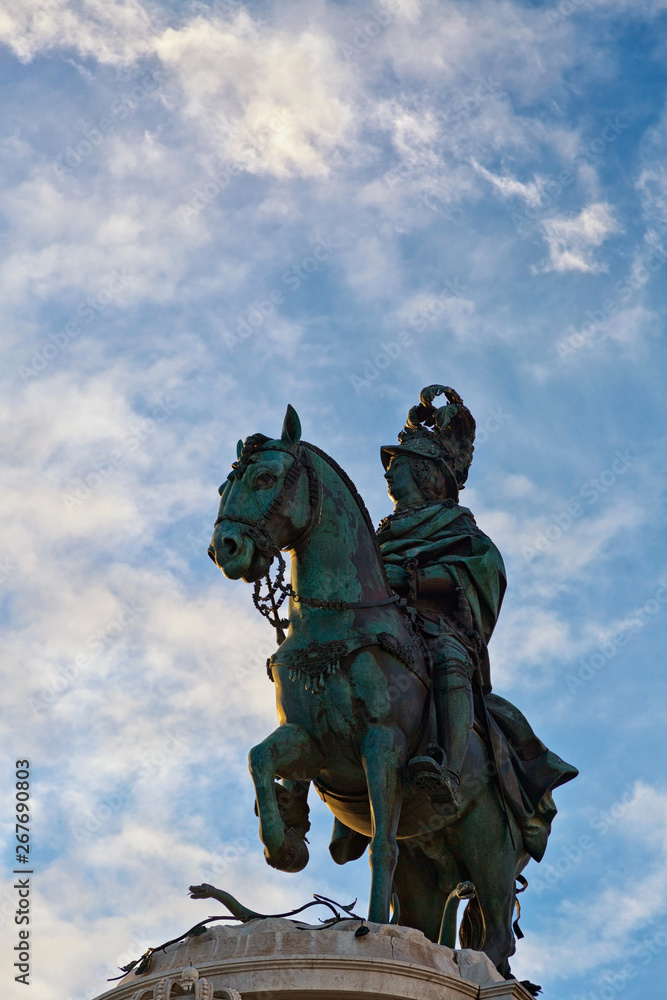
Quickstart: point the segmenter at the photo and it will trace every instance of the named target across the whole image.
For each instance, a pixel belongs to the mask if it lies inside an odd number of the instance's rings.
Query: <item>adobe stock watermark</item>
[[[380,344],[380,351],[372,357],[364,359],[361,375],[350,374],[350,381],[357,394],[369,389],[374,381],[402,354],[404,349],[411,346],[414,341],[413,334],[406,330],[398,332],[395,339]],[[447,280],[442,291],[430,300],[408,319],[407,325],[418,332],[422,332],[445,312],[449,301],[462,295],[468,288],[455,277],[454,281]]]
[[[606,118],[600,133],[591,140],[574,156],[573,161],[576,165],[582,162],[590,164],[595,163],[608,147],[616,141],[619,135],[629,128],[631,123],[624,121],[616,114],[613,118]]]
[[[537,556],[544,555],[572,526],[585,512],[586,508],[593,505],[613,487],[616,483],[638,460],[628,449],[616,451],[610,466],[597,475],[585,481],[575,495],[568,500],[563,510],[559,513],[550,515],[553,522],[544,531],[537,531],[531,543],[522,545],[521,554],[528,563],[532,562]]]
[[[221,192],[226,189],[232,178],[242,172],[243,168],[240,164],[231,161],[211,174],[208,179],[193,189],[191,197],[184,203],[179,206],[179,213],[183,221],[188,222],[197,216],[214,201]],[[253,137],[254,147],[260,149],[266,145],[274,135],[280,134],[290,123],[293,116],[286,111],[278,115],[273,115],[269,121],[268,125],[257,130]]]
[[[265,298],[252,301],[247,308],[235,317],[235,330],[223,329],[222,336],[227,347],[231,350],[236,346],[249,338],[264,325],[265,321],[277,314],[277,307],[285,303],[288,293],[293,294],[321,268],[344,243],[340,240],[336,240],[330,234],[327,238],[319,236],[315,245],[310,248],[310,253],[292,263],[282,272],[281,283],[289,292],[283,291],[282,287],[274,287]]]
[[[66,4],[66,0],[45,0],[41,4],[39,10],[32,15],[32,21],[35,26],[40,27],[48,24],[50,14],[62,13],[62,9]]]
[[[193,189],[191,198],[179,206],[179,213],[183,221],[188,222],[199,215],[201,211],[214,201],[221,192],[229,185],[231,178],[241,172],[241,166],[231,161],[211,174],[208,181]]]
[[[108,962],[98,965],[93,975],[96,980],[107,982],[113,977],[117,976],[122,969],[136,959],[138,955],[144,955],[152,934],[144,931],[134,931],[129,943],[123,945],[125,950],[119,954],[115,962]],[[94,1000],[99,994],[99,987],[92,986],[87,988],[85,992],[69,996],[67,1000]]]
[[[570,873],[595,846],[595,839],[589,834],[582,834],[572,843],[563,847],[556,858],[548,863],[540,866],[538,876],[531,879],[530,885],[539,898],[550,891],[566,876]],[[646,791],[646,787],[638,783],[632,784],[627,783],[624,787],[622,794],[608,809],[598,811],[589,821],[588,826],[599,837],[605,836],[625,815],[630,805],[634,804]]]
[[[585,311],[586,320],[578,329],[573,325],[569,326],[566,335],[557,342],[556,348],[561,364],[584,347],[590,347],[596,339],[607,334],[607,325],[610,318],[618,312],[619,304],[616,298],[610,296],[602,302],[600,309]],[[651,251],[633,270],[629,278],[616,281],[613,288],[620,298],[622,304],[627,304],[636,292],[640,290],[664,264],[667,259],[667,252],[652,244]]]
[[[517,233],[522,236],[552,208],[560,198],[565,190],[575,182],[575,174],[569,169],[563,169],[557,176],[538,183],[539,190],[535,198],[535,204],[526,205],[521,212],[510,212],[511,220]],[[591,164],[596,162],[610,145],[630,126],[631,122],[625,122],[617,115],[612,118],[606,118],[603,126],[598,135],[588,142],[571,160],[572,165]]]
[[[257,842],[257,820],[252,825],[248,825],[243,833],[225,845],[221,852],[214,855],[202,866],[202,871],[208,876],[218,878],[227,873],[230,867],[256,848]],[[307,795],[310,782],[304,792],[303,786],[297,787],[293,786],[291,791],[283,790],[276,788],[277,799],[279,808],[282,812],[285,806],[289,807],[291,801]]]
[[[160,746],[143,757],[127,782],[120,783],[113,792],[98,801],[93,808],[72,827],[73,839],[80,844],[89,841],[93,836],[97,836],[103,828],[114,815],[122,810],[133,791],[135,782],[147,777],[153,779],[170,758],[187,750],[190,744],[190,739],[181,733],[167,730]]]
[[[119,123],[127,119],[134,110],[150,95],[158,89],[159,83],[154,73],[148,73],[128,91],[117,99],[107,114],[101,117],[93,127],[79,126],[84,137],[74,144],[67,145],[52,161],[51,169],[57,180],[61,181],[72,174],[86,158],[99,148],[107,136],[116,131]]]
[[[386,3],[376,9],[370,8],[359,18],[355,27],[349,34],[346,41],[340,44],[340,52],[343,58],[348,61],[366,52],[371,44],[393,23],[396,4],[392,3]]]
[[[441,123],[444,134],[453,132],[465,121],[481,108],[486,99],[490,96],[501,92],[500,84],[488,75],[483,77],[477,77],[472,82],[472,86],[458,99],[453,107],[447,109],[442,116]],[[383,178],[392,189],[398,184],[415,178],[415,168],[413,164],[402,162],[400,165],[388,171]]]
[[[565,21],[573,14],[587,7],[591,7],[591,0],[560,0],[560,2],[553,8],[545,12],[544,15],[548,25],[551,26]]]
[[[499,93],[501,89],[500,84],[489,75],[473,80],[474,85],[460,98],[455,107],[446,111],[443,120],[443,126],[446,132],[455,130],[462,122],[471,117],[474,112],[478,110],[489,96]]]
[[[0,587],[8,581],[18,570],[18,564],[10,557],[5,557],[4,559],[0,559]]]
[[[143,418],[122,437],[119,448],[112,450],[104,460],[95,462],[91,471],[75,480],[69,491],[61,493],[61,499],[66,510],[70,515],[103,486],[115,473],[125,460],[155,434],[161,424],[165,423],[179,407],[178,400],[169,392],[154,403],[151,409],[151,416]]]
[[[82,333],[79,320],[71,319],[61,331],[49,334],[46,342],[33,350],[28,364],[19,366],[17,372],[24,385],[37,378],[69,347],[73,340]],[[93,295],[82,301],[75,309],[75,315],[87,324],[91,323],[110,306],[114,299],[131,285],[135,278],[125,267],[113,271],[102,287]]]
[[[241,0],[214,0],[210,5],[211,12],[220,15],[240,11],[244,6]]]
[[[144,609],[137,607],[135,603],[121,602],[120,610],[112,620],[86,638],[86,649],[91,652],[77,654],[74,659],[27,696],[27,702],[34,714],[38,716],[47,711],[61,697],[72,688],[83,672],[91,667],[100,655],[107,653],[125,631],[144,613]]]
[[[595,988],[580,996],[577,1000],[613,1000],[625,991],[631,981],[635,979],[643,967],[650,965],[667,947],[667,925],[642,939],[641,943],[632,948],[632,960],[626,962],[612,971],[605,972],[601,975]],[[624,950],[627,954],[627,944]]]
[[[473,774],[463,774],[461,780],[461,790],[467,801],[472,801],[486,784],[495,784],[498,776],[507,774],[512,767],[509,757],[505,757],[498,765],[493,759],[486,759],[478,772]],[[447,822],[446,817],[433,813],[425,820],[419,820],[416,835],[401,843],[401,850],[406,849],[413,857],[417,850],[423,850],[429,853],[433,846],[434,838],[439,836]]]
[[[626,645],[632,635],[643,629],[659,615],[667,604],[667,570],[658,581],[658,586],[653,596],[646,601],[643,605],[632,610],[617,633],[598,645],[594,652],[580,659],[577,674],[565,674],[564,681],[570,693],[574,694],[597,676],[616,655],[621,648]]]
[[[234,838],[218,853],[214,854],[202,867],[202,871],[206,876],[218,878],[226,873],[232,865],[236,863],[244,856],[256,848],[257,840],[257,830],[255,824],[252,828],[248,827],[245,832]]]
[[[6,888],[0,900],[0,928],[8,924],[14,925],[14,919],[16,912],[16,907],[15,890]]]

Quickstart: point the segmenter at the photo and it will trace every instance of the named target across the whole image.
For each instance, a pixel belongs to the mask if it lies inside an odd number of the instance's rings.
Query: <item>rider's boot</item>
[[[458,793],[462,768],[474,719],[472,690],[469,682],[449,689],[446,695],[446,704],[442,730],[440,730],[440,718],[438,718],[439,730],[442,734],[440,738],[444,746],[446,765],[446,770],[441,790],[434,792],[431,796],[434,808],[439,812],[451,812],[452,808],[458,812],[460,805]]]

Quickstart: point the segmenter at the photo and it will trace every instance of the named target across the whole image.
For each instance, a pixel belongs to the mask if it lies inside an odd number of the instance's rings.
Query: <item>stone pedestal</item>
[[[433,944],[419,931],[405,927],[368,924],[369,933],[357,938],[358,921],[348,921],[324,929],[284,919],[272,918],[236,926],[212,925],[204,934],[170,946],[164,953],[153,954],[149,970],[139,976],[132,972],[96,1000],[168,1000],[182,996],[200,1000],[219,998],[250,1000],[370,1000],[462,1000],[469,997],[479,1000],[532,1000],[517,981],[504,981],[485,954],[468,950],[454,950]],[[188,987],[179,985],[184,969],[193,965],[200,978]]]

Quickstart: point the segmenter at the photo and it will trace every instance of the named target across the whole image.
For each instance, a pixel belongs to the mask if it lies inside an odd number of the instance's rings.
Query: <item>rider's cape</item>
[[[417,559],[420,569],[428,571],[430,576],[451,579],[456,587],[462,589],[470,609],[475,629],[483,639],[480,657],[483,690],[487,694],[491,689],[488,654],[486,647],[495,626],[506,587],[506,574],[501,554],[489,537],[478,528],[470,511],[448,499],[417,511],[387,518],[382,523],[377,535],[384,563],[402,566],[406,559]]]
[[[447,499],[414,512],[385,519],[377,535],[384,562],[403,566],[406,559],[417,559],[419,567],[433,577],[449,577],[464,593],[471,612],[474,628],[482,639],[479,655],[481,691],[486,709],[480,722],[489,735],[506,801],[520,825],[526,850],[538,862],[544,853],[556,809],[551,792],[557,787],[577,776],[577,769],[563,761],[538,739],[523,714],[511,703],[491,692],[487,645],[496,623],[506,586],[505,568],[500,553],[490,538],[478,528],[470,511]]]
[[[564,761],[544,745],[535,734],[524,715],[509,701],[493,693],[486,696],[490,736],[506,801],[518,821],[526,850],[536,861],[540,861],[545,853],[552,822],[557,812],[552,793],[555,788],[578,776],[578,770]]]

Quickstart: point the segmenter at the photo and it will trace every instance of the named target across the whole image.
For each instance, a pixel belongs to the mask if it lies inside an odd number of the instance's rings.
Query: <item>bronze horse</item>
[[[283,870],[299,871],[309,859],[303,838],[308,826],[305,810],[290,809],[291,793],[313,782],[345,833],[346,850],[333,856],[340,862],[360,856],[369,840],[371,886],[368,920],[389,923],[393,892],[399,896],[401,922],[419,929],[433,941],[455,944],[455,914],[452,907],[441,931],[444,904],[459,882],[473,881],[477,896],[468,902],[461,929],[461,945],[485,951],[504,976],[509,974],[508,959],[516,949],[512,925],[516,878],[529,861],[515,817],[504,808],[486,743],[478,731],[472,732],[462,772],[459,813],[439,815],[426,795],[405,782],[405,764],[424,742],[430,711],[429,682],[421,646],[387,581],[370,516],[344,470],[318,448],[301,440],[301,426],[295,410],[288,406],[280,440],[253,434],[240,448],[230,479],[220,488],[221,502],[209,553],[226,577],[255,583],[268,575],[273,559],[288,549],[292,561],[288,635],[269,662],[276,693],[279,727],[248,754],[267,863]],[[286,805],[276,778],[286,781]]]

